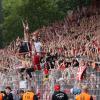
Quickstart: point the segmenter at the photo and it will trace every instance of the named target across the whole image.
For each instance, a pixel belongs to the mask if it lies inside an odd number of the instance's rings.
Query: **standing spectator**
[[[5,91],[1,91],[1,93],[3,97],[4,98],[6,94]],[[1,99],[0,98],[0,100],[1,100]]]
[[[80,83],[78,84],[72,88],[70,92],[75,95],[79,95],[81,92],[81,84]]]
[[[33,57],[33,60],[34,70],[41,70],[40,63],[40,55],[37,54],[39,53],[35,53]]]
[[[42,51],[42,42],[41,44],[40,40],[37,39],[34,43],[35,50],[37,53],[41,53]]]
[[[38,100],[38,98],[33,91],[34,90],[29,89],[31,90],[29,90],[23,94],[23,99],[21,100]]]
[[[19,93],[19,100],[22,100],[23,98],[24,91],[22,90],[20,90]]]
[[[3,95],[4,94],[0,93],[0,100],[3,100]]]
[[[16,90],[14,90],[10,93],[12,93],[13,97],[14,100],[19,100],[19,98],[18,94]]]
[[[60,85],[56,84],[54,87],[55,92],[54,93],[52,96],[52,100],[68,100],[68,97],[66,93],[65,95],[65,93],[60,91]]]
[[[84,85],[82,88],[82,93],[81,94],[76,96],[76,100],[93,100],[93,98],[88,92],[88,87]]]
[[[5,98],[4,96],[4,100],[14,100],[13,97],[12,93],[11,92],[11,88],[10,87],[6,87],[5,91],[6,93]]]

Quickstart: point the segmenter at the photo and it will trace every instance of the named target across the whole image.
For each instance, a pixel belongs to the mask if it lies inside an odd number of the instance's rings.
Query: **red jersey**
[[[45,67],[44,72],[44,74],[47,75],[49,74],[48,68],[47,70]]]
[[[41,70],[40,63],[40,56],[39,55],[35,55],[34,54],[33,59],[34,70],[39,69],[37,70]]]

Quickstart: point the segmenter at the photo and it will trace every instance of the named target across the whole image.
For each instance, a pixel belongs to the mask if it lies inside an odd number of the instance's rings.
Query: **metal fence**
[[[74,95],[70,93],[70,89],[74,87],[76,84],[76,74],[73,72],[70,73],[70,78],[65,77],[67,78],[66,79],[64,78],[63,80],[62,75],[62,71],[61,74],[58,70],[58,75],[56,70],[51,70],[50,74],[48,79],[44,77],[43,72],[39,71],[41,72],[35,72],[33,73],[33,77],[31,81],[31,85],[28,86],[33,86],[38,94],[39,92],[40,94],[40,100],[51,100],[53,92],[54,92],[53,88],[55,83],[59,83],[61,86],[61,90],[66,92],[67,96],[68,94],[69,99],[73,100],[75,99],[75,95]],[[93,96],[94,100],[100,100],[100,71],[95,71],[94,69],[94,71],[90,68],[87,69],[87,74],[86,79],[81,82],[81,84],[87,84],[89,87],[89,93]]]

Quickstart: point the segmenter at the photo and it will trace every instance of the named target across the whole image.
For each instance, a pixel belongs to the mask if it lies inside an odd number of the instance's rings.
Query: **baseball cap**
[[[60,89],[60,85],[58,84],[57,83],[54,87],[55,92],[56,91],[59,91]]]

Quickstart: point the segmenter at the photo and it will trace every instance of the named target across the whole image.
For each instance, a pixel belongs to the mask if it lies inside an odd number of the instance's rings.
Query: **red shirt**
[[[44,74],[47,75],[49,74],[48,68],[47,70],[45,67],[44,72]]]
[[[98,53],[100,54],[100,46],[98,49]]]
[[[40,63],[40,56],[39,55],[35,55],[34,54],[33,59],[34,70],[41,70]]]
[[[40,56],[38,55],[34,55],[33,58],[33,64],[35,65],[39,65],[40,63]]]

